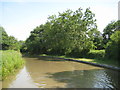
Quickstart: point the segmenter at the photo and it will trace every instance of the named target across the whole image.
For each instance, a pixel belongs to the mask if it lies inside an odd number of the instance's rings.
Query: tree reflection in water
[[[65,87],[70,88],[120,88],[119,79],[118,80],[119,74],[119,72],[115,72],[107,69],[103,70],[98,70],[94,69],[96,70],[78,70],[70,71],[60,72],[52,74],[48,73],[50,74],[49,78],[52,78],[56,80],[57,81],[67,83],[67,86]]]
[[[30,60],[30,62],[28,59],[28,62],[26,64],[27,71],[31,74],[30,75],[35,82],[40,85],[42,83],[46,84],[45,85],[44,87],[51,88],[57,87],[74,88],[120,88],[119,85],[120,85],[119,82],[118,76],[119,78],[120,73],[116,71],[114,71],[107,69],[96,67],[90,65],[74,62],[65,61],[53,60],[45,60],[45,62],[43,58],[41,59],[43,60],[37,60],[37,58],[34,62]]]

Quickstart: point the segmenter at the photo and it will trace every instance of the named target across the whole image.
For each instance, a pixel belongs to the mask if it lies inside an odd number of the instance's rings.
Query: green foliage
[[[25,41],[19,41],[20,47],[20,52],[22,53],[26,53],[27,51],[27,47],[25,43]]]
[[[103,42],[105,46],[103,47],[106,47],[106,45],[109,41],[110,40],[110,36],[116,31],[119,31],[120,29],[120,20],[116,21],[113,21],[107,25],[103,31]]]
[[[103,42],[103,38],[101,33],[99,32],[101,31],[97,31],[95,36],[94,37],[93,43],[94,43],[96,51],[97,50],[101,50],[105,48],[102,46],[104,46]]]
[[[36,54],[44,54],[59,55],[63,55],[75,57],[82,57],[99,58],[104,58],[105,53],[106,51],[106,56],[108,57],[111,55],[112,57],[112,54],[110,54],[109,56],[108,52],[112,53],[111,50],[115,50],[112,52],[117,55],[117,52],[115,48],[117,48],[118,44],[115,43],[116,39],[117,38],[113,35],[112,37],[111,35],[115,32],[120,30],[120,21],[115,21],[108,24],[105,28],[102,35],[97,29],[96,20],[94,17],[95,16],[89,8],[86,9],[83,13],[81,8],[77,9],[79,10],[73,11],[69,9],[64,12],[58,14],[58,16],[55,15],[49,16],[47,22],[43,25],[41,25],[37,27],[32,31],[31,30],[31,34],[27,40],[26,40],[24,48],[25,47],[29,53]],[[97,49],[94,51],[89,51],[92,49]],[[106,48],[106,50],[105,52],[101,49],[105,49]],[[101,51],[96,51],[96,50],[100,50]],[[107,45],[107,49],[106,47],[106,43]],[[116,57],[115,54],[114,56]],[[111,38],[109,37],[111,36]]]
[[[20,49],[20,45],[18,41],[16,40],[18,39],[14,39],[16,38],[12,36],[8,36],[8,35],[5,31],[3,27],[0,27],[0,31],[2,34],[0,38],[0,43],[2,46],[2,48],[0,49],[5,50],[19,50]]]
[[[2,62],[1,60],[0,65],[2,65],[2,69],[0,69],[0,76],[2,73],[2,80],[4,80],[9,74],[14,73],[16,69],[20,68],[23,64],[24,62],[21,56],[20,52],[12,50],[7,50],[5,51],[0,51],[0,52],[2,55]]]
[[[45,39],[45,36],[43,32],[44,32],[44,25],[40,25],[40,26],[35,28],[34,31],[31,31],[31,35],[29,37],[26,41],[24,45],[25,45],[27,49],[30,53],[35,54],[42,53],[46,51],[46,48],[44,44],[45,42],[44,37]],[[32,48],[31,49],[31,47],[32,47]]]
[[[98,34],[99,32],[97,30],[96,20],[94,18],[95,15],[91,12],[89,8],[87,8],[85,12],[82,12],[82,10],[80,7],[79,9],[75,11],[69,10],[64,11],[66,12],[60,13],[57,15],[59,16],[53,15],[49,17],[48,18],[47,23],[43,25],[39,25],[41,26],[35,28],[34,31],[32,31],[30,36],[26,41],[27,50],[31,53],[35,53],[37,54],[41,53],[61,55],[74,55],[79,56],[81,52],[82,54],[85,53],[86,53],[91,49],[95,47],[94,44],[93,40],[95,39],[95,36],[98,37],[97,33]]]
[[[120,58],[119,54],[120,52],[120,31],[117,31],[111,35],[110,38],[111,39],[107,44],[106,53],[106,57],[110,59],[113,59],[118,60]]]
[[[0,40],[0,44],[2,45],[2,49],[1,47],[0,49],[7,50],[9,47],[8,43],[9,39],[7,38],[9,38],[3,27],[0,27],[0,31],[1,35]]]
[[[17,38],[16,40],[13,36],[9,36],[8,40],[9,39],[8,43],[9,47],[8,49],[11,50],[19,50],[20,49],[20,45],[18,41],[17,42]]]
[[[88,52],[88,54],[84,57],[89,58],[102,59],[105,57],[105,50],[90,50],[90,52]]]

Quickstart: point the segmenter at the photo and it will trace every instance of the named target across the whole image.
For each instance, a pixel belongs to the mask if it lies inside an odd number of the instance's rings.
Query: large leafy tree
[[[62,54],[63,56],[63,54],[67,55],[68,54],[72,54],[76,55],[81,53],[85,53],[89,51],[90,49],[94,47],[93,41],[95,38],[93,37],[97,36],[98,31],[97,30],[97,26],[95,22],[96,21],[94,18],[95,15],[91,12],[89,8],[86,9],[83,13],[81,8],[77,9],[79,10],[74,11],[70,10],[66,10],[65,12],[61,13],[59,13],[57,17],[56,15],[49,16],[47,22],[42,26],[40,26],[34,29],[34,31],[32,31],[30,36],[27,40],[26,43],[29,51],[32,52],[37,52],[39,53],[44,51],[47,53]],[[31,47],[32,45],[32,49]]]
[[[44,29],[44,25],[39,25],[41,26],[37,27],[32,31],[31,30],[31,34],[27,40],[26,39],[25,45],[27,46],[27,50],[31,53],[38,54],[39,53],[43,53],[45,49],[44,45],[43,44],[44,41],[43,36]],[[32,48],[31,49],[31,47],[32,47]]]
[[[90,47],[91,49],[93,44],[91,40],[92,37],[93,39],[93,35],[95,32],[97,27],[95,22],[94,15],[90,10],[88,7],[84,13],[83,13],[81,8],[80,8],[74,12],[72,10],[68,10],[62,13],[59,13],[58,17],[54,16],[56,15],[51,16],[47,19],[49,19],[50,26],[48,30],[47,30],[49,35],[48,36],[46,39],[49,44],[50,48],[54,51],[56,50],[56,54],[58,52],[64,54],[70,53],[74,54],[72,53],[77,53],[83,51],[83,49],[88,49],[89,51]]]

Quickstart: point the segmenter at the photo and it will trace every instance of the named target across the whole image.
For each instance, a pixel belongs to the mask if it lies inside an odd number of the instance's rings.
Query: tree
[[[69,9],[62,13],[59,13],[57,17],[56,15],[49,16],[47,22],[43,25],[35,28],[31,33],[30,37],[26,40],[26,44],[29,51],[29,52],[36,53],[46,53],[50,54],[65,55],[73,55],[80,56],[80,53],[85,54],[83,53],[87,53],[90,49],[94,47],[93,40],[95,39],[94,36],[96,36],[98,31],[97,30],[96,19],[94,19],[95,15],[91,12],[89,8],[87,8],[85,12],[84,11],[83,13],[81,8],[77,9],[79,10],[73,11]]]
[[[44,25],[39,25],[41,26],[37,27],[32,31],[31,30],[31,35],[29,37],[26,41],[25,44],[27,47],[28,52],[36,54],[41,53],[43,53],[45,49],[44,45],[43,44],[44,41],[43,36],[44,29]],[[32,47],[32,48],[31,49],[31,47]]]
[[[89,49],[87,50],[88,52],[91,47],[92,49],[92,40],[90,39],[96,30],[97,26],[96,28],[95,20],[93,19],[94,15],[90,10],[88,7],[84,13],[83,13],[81,8],[80,8],[74,12],[70,10],[68,10],[62,13],[59,13],[58,17],[57,17],[54,15],[48,18],[49,19],[49,23],[52,23],[49,25],[51,25],[49,29],[48,30],[49,34],[47,38],[46,37],[47,42],[50,42],[49,45],[51,49],[54,52],[58,53],[58,52],[63,54],[67,54],[71,53],[71,54],[75,53],[75,56],[77,52],[78,54],[84,50],[82,49]],[[92,33],[90,34],[87,33]]]
[[[104,45],[106,45],[110,39],[110,36],[116,31],[120,30],[120,20],[116,21],[113,21],[107,25],[103,31],[103,41]]]
[[[25,41],[20,40],[19,42],[20,48],[20,52],[24,53],[27,52],[27,45],[26,47]]]
[[[9,36],[8,39],[9,39],[8,43],[9,47],[8,49],[13,50],[20,50],[20,45],[16,38],[13,36]]]
[[[9,48],[8,41],[9,43],[9,38],[8,40],[9,37],[7,33],[6,32],[3,27],[0,27],[1,36],[0,39],[0,43],[2,46],[1,50],[2,49],[5,50]]]
[[[106,51],[106,57],[110,59],[113,59],[118,60],[120,57],[119,55],[120,51],[120,31],[115,31],[115,33],[114,33],[110,36],[110,40],[107,44],[107,47],[105,51]]]
[[[8,36],[8,35],[2,26],[1,28],[0,26],[0,32],[3,34],[1,36],[3,37],[0,37],[0,43],[2,46],[2,50],[6,50],[10,49],[15,50],[19,50],[20,49],[20,45],[17,40],[18,39],[14,39],[16,38],[12,36]]]
[[[95,33],[93,42],[95,46],[96,51],[97,50],[101,50],[104,49],[103,38],[101,33],[99,32],[101,31],[96,31],[96,35]]]

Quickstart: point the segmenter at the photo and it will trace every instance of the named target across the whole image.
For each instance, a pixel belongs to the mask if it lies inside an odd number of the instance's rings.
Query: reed
[[[2,55],[1,59],[2,59],[0,62],[1,67],[2,66],[0,70],[0,74],[1,78],[0,79],[3,80],[6,78],[7,78],[8,75],[14,73],[17,69],[21,68],[24,63],[24,59],[23,61],[22,56],[20,52],[18,51],[10,50],[2,51],[1,49],[0,53],[2,54],[1,57]]]

